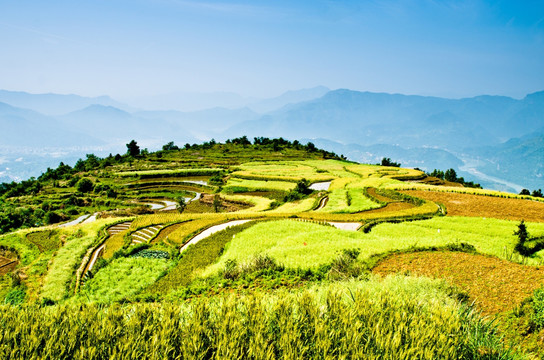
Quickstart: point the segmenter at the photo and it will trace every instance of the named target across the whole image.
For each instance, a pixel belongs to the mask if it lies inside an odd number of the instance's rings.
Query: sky
[[[272,97],[287,91],[323,85],[332,89],[343,88],[365,91],[427,95],[459,98],[487,94],[521,98],[527,94],[544,89],[544,1],[424,0],[297,1],[293,0],[216,1],[176,0],[0,0],[0,89],[38,93],[73,93],[86,96],[110,95],[116,98],[128,98],[184,92],[233,92],[246,97]]]

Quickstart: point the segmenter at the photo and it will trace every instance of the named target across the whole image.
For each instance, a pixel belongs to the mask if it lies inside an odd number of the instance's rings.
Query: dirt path
[[[244,220],[235,220],[231,221],[221,224],[213,226],[203,231],[194,237],[186,243],[180,248],[180,253],[184,251],[187,247],[200,241],[212,235],[213,234],[223,230],[229,227],[240,225],[254,220],[252,219],[246,219]]]

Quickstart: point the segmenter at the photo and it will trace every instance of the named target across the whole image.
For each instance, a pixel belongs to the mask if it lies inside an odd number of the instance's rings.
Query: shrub
[[[84,193],[87,193],[92,191],[94,187],[94,186],[93,182],[90,179],[84,178],[77,182],[76,187],[77,191]]]
[[[532,322],[533,322],[538,330],[544,328],[544,287],[536,290],[535,291],[532,299],[533,303],[533,313],[531,317]]]

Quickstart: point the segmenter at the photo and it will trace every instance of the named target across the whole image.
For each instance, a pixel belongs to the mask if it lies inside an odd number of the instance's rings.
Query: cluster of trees
[[[520,193],[520,195],[529,195],[534,197],[538,197],[540,198],[544,197],[544,196],[541,189],[535,190],[534,189],[531,193],[528,189],[522,189]]]
[[[301,144],[298,140],[290,141],[281,137],[280,138],[254,137],[253,142],[246,136],[240,137],[226,140],[224,144],[230,144],[241,145],[245,147],[253,145],[257,148],[264,147],[276,152],[285,149],[305,150],[311,153],[320,153],[326,159],[335,159],[348,160],[344,155],[337,155],[336,153],[317,148],[311,141],[306,144]],[[185,149],[209,149],[218,144],[215,139],[211,139],[210,141],[200,144],[185,144]],[[172,150],[180,149],[171,142],[163,146],[163,150],[167,150],[169,148]],[[171,145],[174,148],[170,148]]]
[[[481,185],[473,182],[465,181],[463,177],[458,177],[456,171],[452,168],[444,171],[438,169],[434,169],[431,173],[427,173],[428,176],[435,177],[446,181],[459,183],[466,187],[477,188],[481,188]]]
[[[284,198],[284,202],[295,201],[303,198],[312,193],[313,191],[310,187],[310,181],[306,180],[307,179],[303,179],[299,181],[298,181],[295,188],[287,194]]]
[[[401,164],[393,161],[389,158],[385,157],[383,159],[382,157],[381,164],[382,166],[399,167],[401,166]]]

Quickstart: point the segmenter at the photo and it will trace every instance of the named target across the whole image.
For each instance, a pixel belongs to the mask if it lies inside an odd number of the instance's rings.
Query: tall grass
[[[3,306],[0,312],[0,358],[9,359],[167,359],[419,359],[513,359],[517,356],[505,350],[491,327],[466,310],[449,296],[450,292],[442,283],[421,279],[388,278],[380,284],[375,280],[362,283],[345,283],[315,288],[309,291],[291,293],[281,292],[272,295],[259,293],[249,296],[229,296],[198,300],[183,305],[163,304],[142,304],[119,306],[92,306],[17,307]]]
[[[161,259],[153,259],[138,257],[117,258],[108,265],[98,271],[94,277],[86,281],[78,296],[79,300],[95,302],[104,302],[106,303],[119,300],[133,295],[153,283],[173,265],[172,261]]]

